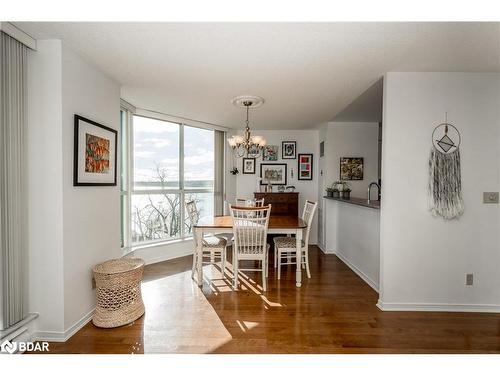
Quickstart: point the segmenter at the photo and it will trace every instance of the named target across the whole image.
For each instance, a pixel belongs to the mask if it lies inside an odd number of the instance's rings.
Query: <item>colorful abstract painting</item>
[[[313,154],[299,154],[298,157],[298,179],[301,180],[312,180],[313,178]]]
[[[86,133],[86,138],[85,142],[86,147],[85,154],[85,172],[90,173],[108,173],[110,164],[110,143],[109,139],[102,138],[91,134]]]
[[[268,145],[264,147],[263,154],[263,161],[277,161],[278,159],[278,148],[280,148],[276,145]]]

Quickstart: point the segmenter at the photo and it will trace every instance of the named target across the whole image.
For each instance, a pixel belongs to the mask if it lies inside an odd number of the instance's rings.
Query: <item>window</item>
[[[131,115],[128,125],[129,138],[122,137],[122,148],[125,154],[121,160],[129,160],[133,162],[126,164],[122,161],[122,243],[133,245],[167,241],[192,235],[191,223],[185,212],[185,202],[195,200],[201,217],[214,214],[214,155],[214,131],[137,115]],[[123,146],[129,144],[128,150]],[[126,117],[122,112],[122,119]],[[122,130],[122,135],[127,132]],[[125,189],[128,185],[130,190]]]

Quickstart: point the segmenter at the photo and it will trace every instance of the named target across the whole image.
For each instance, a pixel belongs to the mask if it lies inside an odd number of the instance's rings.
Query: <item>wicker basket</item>
[[[93,324],[99,327],[106,328],[112,328],[128,324],[134,321],[143,315],[145,311],[141,293],[141,282],[145,263],[142,259],[134,258],[121,258],[107,261],[97,265],[93,268],[93,272],[96,284],[96,290],[97,304],[93,320]]]

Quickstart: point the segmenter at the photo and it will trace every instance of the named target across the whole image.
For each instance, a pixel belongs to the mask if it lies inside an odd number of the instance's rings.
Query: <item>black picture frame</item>
[[[118,134],[117,130],[111,128],[79,115],[75,114],[74,117],[74,149],[73,172],[73,186],[117,186],[117,168]],[[114,155],[109,154],[109,160],[113,161],[113,164],[111,173],[112,181],[108,182],[97,182],[99,181],[88,182],[82,181],[82,177],[79,172],[79,157],[82,152],[85,154],[86,150],[80,150],[80,139],[79,135],[81,122],[86,123],[92,126],[110,133],[110,142],[114,142]]]
[[[364,180],[364,157],[341,157],[339,165],[339,179],[342,181],[360,181]],[[356,173],[352,173],[352,166],[350,167],[351,171],[343,171],[343,164],[361,165],[360,171],[356,171]]]
[[[297,157],[297,142],[295,141],[282,141],[282,159],[296,159]],[[291,156],[284,155],[287,147],[285,146],[291,146],[289,145],[293,145],[293,155]]]
[[[256,159],[254,158],[243,158],[242,161],[242,174],[255,174],[256,172]],[[246,166],[245,168],[246,161],[251,161],[252,163],[252,171],[248,172],[246,170]]]
[[[263,175],[263,168],[268,167],[266,166],[284,167],[284,182],[282,183],[271,183],[271,185],[287,185],[287,164],[285,163],[261,163],[260,166],[260,176],[261,180],[260,181],[260,185],[268,185],[268,183],[264,180]]]
[[[314,163],[313,154],[311,153],[300,153],[302,154],[298,154],[297,175],[298,180],[313,180],[313,167]],[[308,164],[310,165],[310,169],[306,171],[308,171],[308,175],[307,177],[303,177],[303,173],[302,167],[301,169],[302,164],[306,165]],[[311,158],[309,163],[302,163],[301,157],[307,157]]]

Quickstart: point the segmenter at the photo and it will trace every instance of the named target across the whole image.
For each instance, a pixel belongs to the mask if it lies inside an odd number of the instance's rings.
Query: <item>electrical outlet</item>
[[[498,204],[499,202],[499,192],[483,192],[483,203],[486,204]]]
[[[468,286],[472,286],[473,284],[473,274],[466,274],[466,283],[464,283]]]

